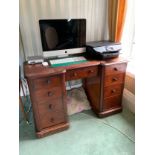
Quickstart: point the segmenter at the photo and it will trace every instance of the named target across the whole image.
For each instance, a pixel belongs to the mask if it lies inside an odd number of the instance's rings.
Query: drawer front
[[[57,86],[60,86],[61,84],[61,77],[57,76],[53,76],[53,77],[42,78],[34,80],[34,88],[35,90],[46,89]]]
[[[110,65],[105,67],[105,73],[106,77],[108,75],[116,74],[125,73],[126,68],[127,64],[126,63],[122,63],[120,64],[116,64]]]
[[[124,78],[125,74],[113,74],[115,75],[110,75],[105,77],[105,79],[104,86],[108,86],[114,84],[119,84],[124,83]]]
[[[55,98],[61,97],[62,95],[62,88],[60,87],[53,87],[55,88],[44,89],[36,91],[35,91],[34,95],[35,93],[35,98],[38,103],[40,103],[45,100],[51,100]]]
[[[111,85],[113,86],[104,87],[104,98],[110,97],[116,95],[118,95],[122,93],[123,85]]]
[[[66,121],[65,116],[64,108],[63,107],[63,103],[62,99],[53,99],[55,100],[50,101],[52,100],[47,100],[43,102],[44,103],[38,105],[39,116],[40,120],[40,124],[42,129],[48,127],[59,124],[60,123],[64,122]]]
[[[120,107],[121,106],[122,96],[121,95],[118,95],[114,96],[104,100],[103,108],[103,112],[105,110],[111,109],[116,107]]]
[[[92,66],[94,67],[90,67],[79,69],[78,69],[67,71],[66,78],[66,80],[73,80],[83,78],[97,76],[98,72],[98,67],[96,66]]]

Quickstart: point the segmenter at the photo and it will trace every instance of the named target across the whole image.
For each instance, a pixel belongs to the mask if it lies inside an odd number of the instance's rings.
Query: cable
[[[127,135],[120,130],[114,127],[107,123],[103,121],[104,124],[116,130],[125,136],[131,141],[134,143],[136,142],[134,141]]]
[[[26,106],[28,107],[24,106],[24,110],[26,114],[30,114],[31,108],[32,108],[29,96],[28,97],[29,91],[28,85],[26,79],[22,78],[21,79],[21,84],[23,88],[22,90],[24,97],[25,95],[25,100],[24,100],[26,105],[28,105]],[[29,123],[28,119],[27,121],[26,121],[28,125]]]

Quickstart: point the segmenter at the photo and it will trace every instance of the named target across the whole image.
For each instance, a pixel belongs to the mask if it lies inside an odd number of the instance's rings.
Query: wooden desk
[[[83,63],[69,66],[65,67],[59,67],[55,68],[45,67],[40,64],[32,65],[25,64],[24,67],[25,76],[27,79],[29,87],[31,100],[32,101],[33,113],[35,122],[36,132],[37,137],[42,137],[50,133],[53,133],[67,129],[69,125],[67,113],[66,96],[66,92],[65,81],[80,79],[83,79],[83,85],[86,93],[91,105],[92,109],[97,115],[99,117],[103,117],[108,116],[112,114],[117,113],[122,111],[122,106],[121,104],[124,85],[124,81],[127,63],[127,61],[120,58],[116,58],[111,60],[103,61],[90,61]]]

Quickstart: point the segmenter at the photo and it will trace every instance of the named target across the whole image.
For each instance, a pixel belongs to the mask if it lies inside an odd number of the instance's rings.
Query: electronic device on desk
[[[65,57],[76,54],[82,53],[86,51],[86,46],[85,48],[86,42],[86,19],[49,19],[47,20],[39,20],[40,33],[42,45],[43,55],[44,58],[56,58]]]
[[[28,59],[27,63],[29,64],[33,64],[42,63],[44,62],[43,56],[33,56],[26,58]]]
[[[121,43],[117,43],[109,41],[98,41],[94,42],[90,42],[86,44],[86,55],[93,58],[99,59],[103,60],[102,59],[114,58],[119,56],[121,48]]]

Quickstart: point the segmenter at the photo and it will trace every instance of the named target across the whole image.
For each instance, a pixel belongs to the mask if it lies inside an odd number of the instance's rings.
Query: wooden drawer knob
[[[51,83],[51,80],[49,79],[47,79],[46,83],[49,84]]]
[[[52,96],[54,94],[52,92],[48,92],[48,96]]]
[[[114,78],[113,76],[112,81],[117,81],[119,79],[115,77]]]
[[[53,105],[52,107],[52,104],[49,104],[49,109],[52,109]]]
[[[114,71],[118,71],[118,70],[115,66]]]
[[[77,73],[73,73],[73,76],[76,77],[77,75]]]
[[[115,93],[116,91],[117,90],[113,89],[112,88],[111,93]]]
[[[88,73],[93,73],[94,71],[93,70],[89,70]]]
[[[54,118],[51,118],[50,121],[51,122],[53,123],[54,122]]]

